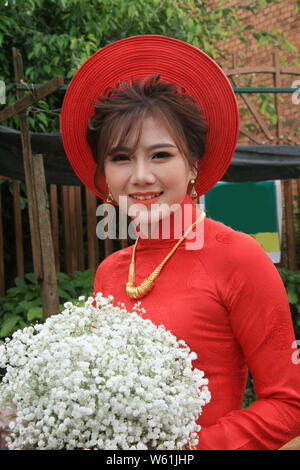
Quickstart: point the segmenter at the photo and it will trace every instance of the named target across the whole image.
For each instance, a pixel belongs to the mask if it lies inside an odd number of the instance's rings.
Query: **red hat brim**
[[[210,190],[224,175],[233,156],[238,138],[239,126],[238,106],[234,92],[224,72],[209,56],[197,48],[180,40],[158,35],[142,35],[119,40],[104,47],[89,58],[80,68],[74,76],[69,85],[64,99],[61,116],[61,133],[66,154],[76,174],[87,187],[99,197],[104,199],[104,195],[97,190],[94,183],[94,176],[96,169],[96,163],[86,139],[86,131],[89,118],[94,114],[93,104],[98,101],[98,97],[104,94],[108,87],[115,86],[119,80],[127,82],[131,79],[144,78],[158,73],[163,80],[180,85],[197,101],[200,111],[208,124],[207,144],[204,156],[198,165],[199,175],[195,188],[199,196]],[[103,174],[96,179],[104,194],[109,193]]]

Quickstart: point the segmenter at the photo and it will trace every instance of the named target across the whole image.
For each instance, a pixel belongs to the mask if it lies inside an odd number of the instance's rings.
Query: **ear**
[[[198,174],[198,172],[196,168],[195,167],[191,167],[190,172],[190,179],[195,179],[196,181]]]
[[[100,186],[100,179],[101,181],[103,176],[101,171],[100,170],[99,165],[97,165],[94,175],[94,184],[97,190],[101,195],[102,193],[103,198],[102,199],[106,200],[108,196],[108,194],[104,193]]]

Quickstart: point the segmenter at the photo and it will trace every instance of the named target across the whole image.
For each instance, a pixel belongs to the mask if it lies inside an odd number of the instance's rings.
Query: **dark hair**
[[[99,96],[99,103],[94,103],[95,113],[88,123],[86,138],[100,171],[104,173],[104,162],[113,143],[123,145],[133,130],[138,130],[135,145],[137,147],[144,117],[151,115],[163,120],[173,137],[176,144],[185,156],[191,165],[197,169],[197,163],[204,155],[208,127],[198,108],[196,101],[186,93],[184,88],[173,83],[161,81],[160,76],[156,74],[144,80],[137,80],[128,84],[120,81],[116,87],[107,89],[104,96]]]

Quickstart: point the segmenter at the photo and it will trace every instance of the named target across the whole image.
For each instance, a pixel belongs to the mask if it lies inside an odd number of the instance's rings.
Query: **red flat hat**
[[[96,163],[86,139],[87,122],[94,113],[93,103],[99,102],[98,97],[105,94],[108,87],[116,86],[120,79],[126,82],[159,74],[162,80],[174,83],[181,86],[197,101],[199,109],[209,126],[205,153],[198,165],[199,176],[195,186],[198,196],[205,194],[220,180],[225,173],[233,156],[238,138],[239,124],[237,101],[233,90],[224,72],[210,57],[196,47],[182,41],[164,36],[154,35],[141,35],[120,40],[106,46],[91,56],[80,68],[74,76],[69,85],[64,99],[61,116],[61,133],[66,154],[76,174],[86,186],[100,198],[105,198],[96,188],[94,182],[94,174],[96,170]],[[108,190],[103,174],[97,181],[103,193],[108,194]]]

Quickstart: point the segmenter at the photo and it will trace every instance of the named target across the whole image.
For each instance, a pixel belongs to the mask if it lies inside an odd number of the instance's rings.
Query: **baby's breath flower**
[[[6,366],[6,374],[0,384],[0,406],[4,404],[16,409],[16,419],[10,423],[11,434],[7,439],[9,449],[60,449],[146,450],[150,447],[165,450],[185,447],[190,437],[197,445],[197,434],[201,428],[196,423],[203,407],[210,401],[210,393],[207,387],[208,381],[201,370],[193,369],[191,364],[197,357],[183,340],[179,340],[161,324],[158,328],[149,320],[145,320],[140,313],[145,313],[139,301],[130,313],[126,310],[124,303],[118,302],[119,307],[112,306],[113,296],[104,297],[100,292],[93,297],[79,297],[80,306],[67,301],[62,312],[47,319],[44,323],[16,331],[11,338],[0,344],[0,367]]]

